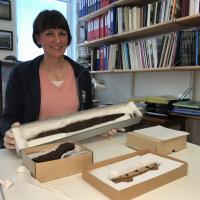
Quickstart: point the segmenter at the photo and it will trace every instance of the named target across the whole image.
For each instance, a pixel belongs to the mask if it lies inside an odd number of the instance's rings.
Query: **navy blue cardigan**
[[[38,120],[40,111],[40,107],[41,93],[40,88],[39,69],[40,63],[43,57],[43,55],[29,61],[20,63],[16,65],[13,69],[11,73],[7,84],[6,93],[6,103],[5,107],[4,112],[1,119],[1,132],[3,138],[6,130],[10,129],[11,125],[15,122],[19,122],[22,124]],[[77,82],[79,95],[79,99],[80,105],[79,110],[88,109],[92,107],[92,89],[91,78],[88,70],[83,67],[65,55],[65,59],[70,62],[73,68],[74,72]]]

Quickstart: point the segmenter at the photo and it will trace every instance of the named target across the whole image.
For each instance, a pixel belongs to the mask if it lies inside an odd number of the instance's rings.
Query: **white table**
[[[133,200],[175,200],[179,199],[184,200],[192,199],[191,200],[200,200],[199,190],[200,191],[200,147],[196,145],[188,143],[187,148],[178,152],[171,154],[172,156],[185,161],[188,162],[189,167],[188,171],[188,175],[182,178],[161,187],[149,192],[142,195]],[[65,191],[65,192],[77,197],[87,200],[108,200],[108,198],[103,194],[90,185],[81,178],[81,174],[77,174],[72,176],[67,177],[53,181],[47,182],[45,184],[53,188]],[[93,150],[94,154],[94,162],[95,162],[111,158],[115,156],[121,155],[135,151],[127,147],[126,146],[126,134],[123,134],[116,136],[112,139],[107,139],[100,137],[96,137],[84,142],[85,146]],[[14,176],[16,168],[22,163],[20,159],[18,159],[14,151],[0,150],[0,178],[10,178]],[[17,193],[16,198],[17,200]]]

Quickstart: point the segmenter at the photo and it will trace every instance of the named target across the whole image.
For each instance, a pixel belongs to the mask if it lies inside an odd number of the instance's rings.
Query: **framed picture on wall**
[[[10,31],[0,30],[0,49],[9,50],[13,50],[13,35],[12,31]]]
[[[9,20],[11,20],[11,4],[10,0],[0,0],[0,19]]]

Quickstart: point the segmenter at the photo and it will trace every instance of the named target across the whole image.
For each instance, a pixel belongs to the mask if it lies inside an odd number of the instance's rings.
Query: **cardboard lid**
[[[189,133],[184,131],[180,131],[168,128],[158,125],[159,126],[155,126],[147,128],[142,129],[134,130],[134,133],[140,134],[142,136],[150,137],[156,139],[160,141],[164,141],[184,136],[189,135]]]

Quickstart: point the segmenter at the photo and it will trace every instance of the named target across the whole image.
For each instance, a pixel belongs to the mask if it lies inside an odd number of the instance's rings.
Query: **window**
[[[46,9],[52,10],[53,9],[60,11],[67,19],[70,25],[72,36],[76,35],[74,31],[75,31],[74,27],[72,26],[71,25],[75,19],[76,18],[68,18],[73,15],[71,15],[67,12],[75,8],[76,11],[76,1],[62,0],[28,0],[16,0],[17,25],[17,56],[18,60],[23,61],[29,60],[32,59],[37,56],[43,54],[43,50],[35,45],[32,39],[32,28],[33,22],[38,13],[43,10]],[[72,44],[67,49],[66,53],[64,54],[68,54],[70,57],[74,58],[74,56],[73,52],[75,52],[75,43],[76,39],[74,38],[73,37]],[[72,7],[69,10],[68,7]]]

